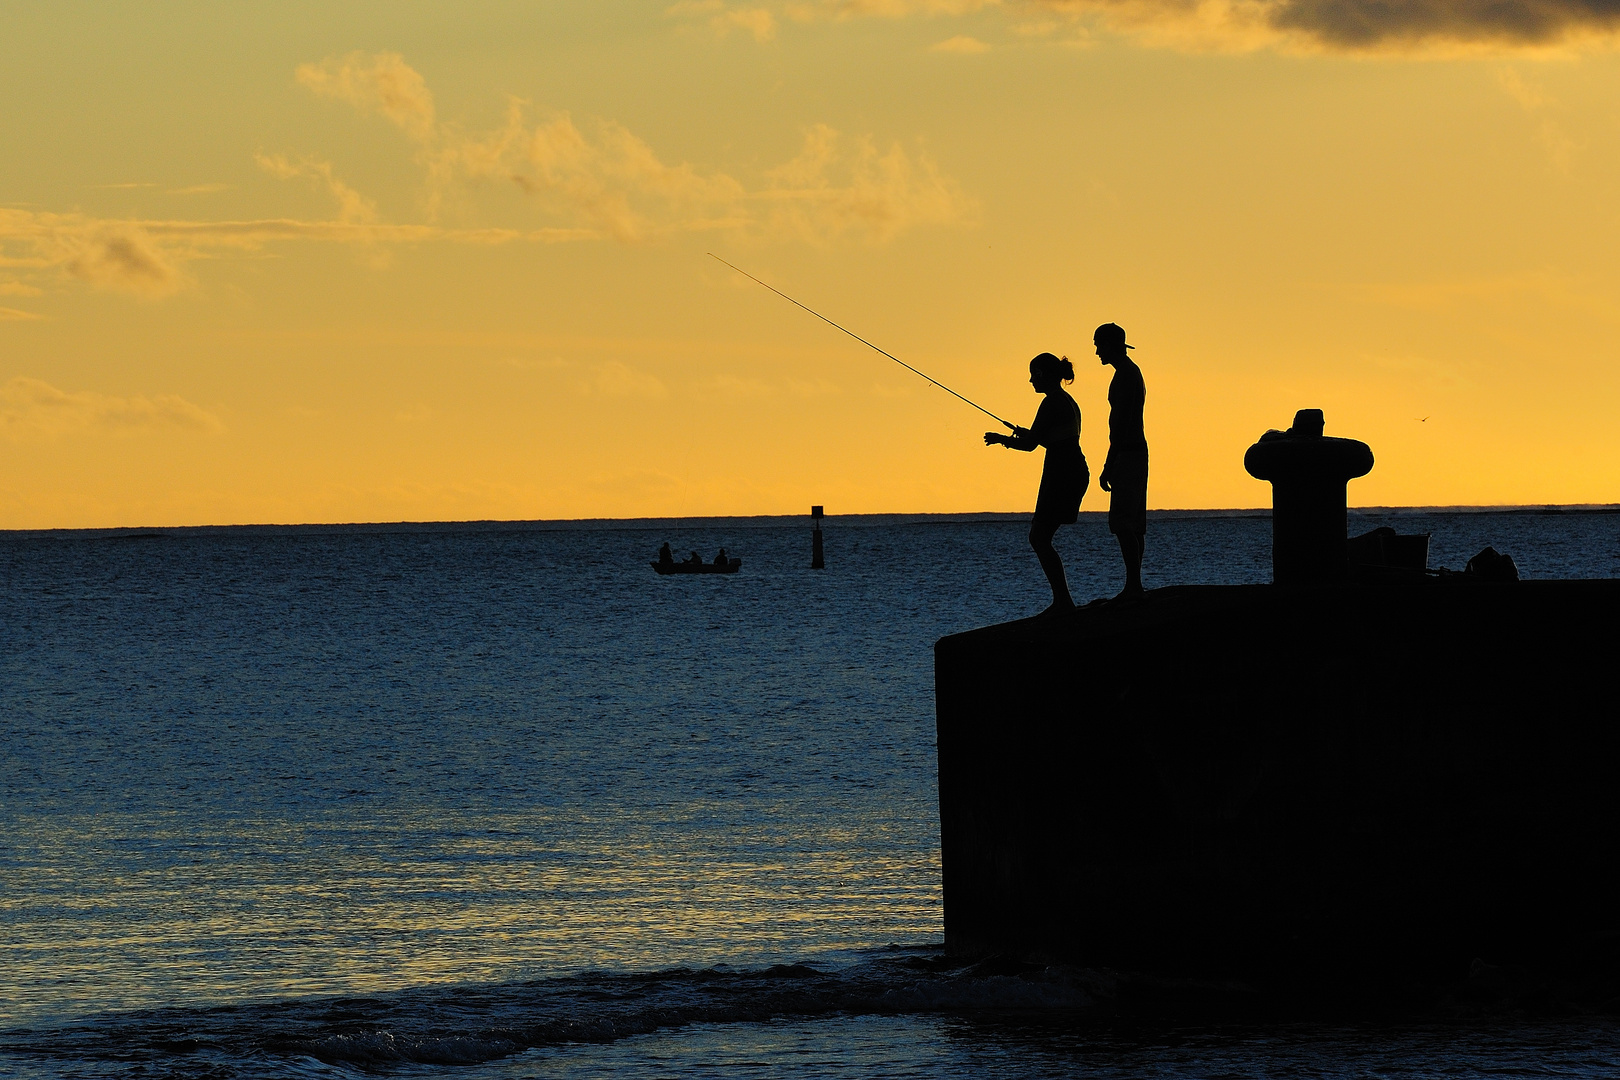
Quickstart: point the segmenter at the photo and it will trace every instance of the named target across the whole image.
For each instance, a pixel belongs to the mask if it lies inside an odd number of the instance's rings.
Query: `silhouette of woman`
[[[1074,523],[1090,480],[1089,469],[1080,448],[1081,411],[1060,383],[1074,381],[1074,371],[1070,360],[1044,352],[1029,361],[1030,382],[1035,391],[1045,397],[1030,428],[1015,428],[1012,436],[987,431],[984,436],[985,445],[1000,445],[1026,452],[1043,445],[1047,450],[1029,539],[1052,589],[1053,603],[1043,614],[1060,612],[1074,608],[1061,560],[1051,542],[1060,525]]]

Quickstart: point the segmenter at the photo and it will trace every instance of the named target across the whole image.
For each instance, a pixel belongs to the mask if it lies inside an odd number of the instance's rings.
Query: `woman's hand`
[[[999,444],[1004,445],[1008,442],[1006,436],[996,432],[986,432],[984,435],[984,442],[986,446],[996,445]]]
[[[1109,471],[1106,464],[1099,477],[1098,483],[1101,490],[1105,492],[1111,492],[1112,489]]]

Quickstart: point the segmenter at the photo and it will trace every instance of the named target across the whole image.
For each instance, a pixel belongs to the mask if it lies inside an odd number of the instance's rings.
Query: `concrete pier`
[[[946,637],[935,646],[946,948],[960,957],[994,954],[1177,973],[1215,973],[1286,982],[1341,979],[1358,972],[1453,978],[1478,957],[1494,964],[1578,965],[1612,946],[1620,926],[1620,739],[1614,678],[1620,581],[1483,582],[1415,576],[1406,584],[1170,588],[1149,592],[1144,603],[1011,623]]]

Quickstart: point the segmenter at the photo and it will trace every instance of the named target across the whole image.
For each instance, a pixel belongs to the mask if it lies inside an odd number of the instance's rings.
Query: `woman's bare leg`
[[[1074,604],[1068,588],[1062,562],[1052,543],[1058,524],[1037,521],[1032,524],[1029,539],[1050,585],[1053,595],[1053,602],[1048,611],[1059,611],[1073,608]]]

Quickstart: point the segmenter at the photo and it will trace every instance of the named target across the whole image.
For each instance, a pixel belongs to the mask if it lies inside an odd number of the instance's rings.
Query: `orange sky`
[[[1022,510],[1032,506],[1040,460],[982,446],[983,416],[704,256],[719,253],[1006,417],[1026,422],[1036,408],[1023,365],[1043,349],[1075,357],[1088,457],[1106,454],[1106,378],[1088,344],[1098,322],[1125,325],[1147,377],[1152,507],[1266,506],[1270,490],[1242,472],[1243,449],[1302,407],[1324,408],[1329,432],[1367,440],[1379,463],[1349,490],[1355,505],[1611,502],[1619,499],[1620,71],[1612,30],[1576,0],[1419,0],[1391,7],[1366,0],[814,0],[557,3],[185,5],[90,3],[12,6],[0,26],[0,348],[0,527],[737,514]]]

